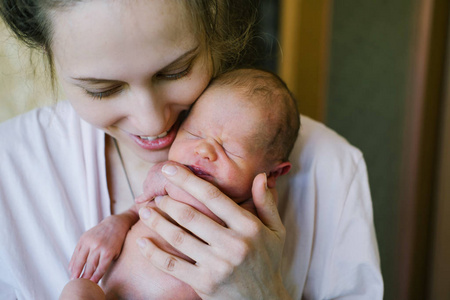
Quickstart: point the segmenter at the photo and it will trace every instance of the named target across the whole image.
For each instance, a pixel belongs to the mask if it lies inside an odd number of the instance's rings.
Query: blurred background
[[[372,1],[350,0],[337,1],[327,0],[260,0],[260,5],[258,50],[265,55],[256,64],[278,73],[286,82],[298,99],[301,112],[323,122],[343,136],[363,152],[367,163],[373,201],[374,217],[380,252],[382,270],[385,283],[385,300],[430,299],[450,299],[450,43],[449,0],[384,0]],[[51,104],[54,98],[40,57],[32,55],[12,38],[0,22],[0,122],[39,105]]]

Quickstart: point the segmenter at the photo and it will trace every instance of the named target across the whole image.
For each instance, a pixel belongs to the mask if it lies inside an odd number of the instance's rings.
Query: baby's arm
[[[164,185],[167,180],[161,173],[161,168],[164,163],[154,165],[149,171],[146,181],[152,184],[144,184],[144,194],[136,199],[137,204],[133,205],[133,207],[123,213],[109,216],[97,225],[86,232],[82,235],[75,249],[69,264],[69,269],[72,279],[81,277],[87,279],[97,282],[101,279],[109,267],[110,263],[119,257],[126,236],[129,230],[139,219],[138,209],[148,201],[159,195],[165,195],[165,190]]]
[[[139,220],[138,209],[134,204],[133,207],[123,213],[109,216],[103,220],[97,225],[86,232],[82,235],[75,249],[69,264],[69,270],[71,273],[71,280],[78,277],[89,279],[97,283],[103,277],[113,259],[117,259],[121,251],[128,230]]]

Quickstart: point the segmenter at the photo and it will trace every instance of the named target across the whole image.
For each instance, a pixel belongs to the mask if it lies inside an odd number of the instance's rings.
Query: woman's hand
[[[162,163],[155,164],[149,171],[143,185],[143,193],[136,198],[135,202],[138,206],[140,208],[147,203],[155,199],[155,197],[170,194],[173,199],[177,199],[182,202],[191,206],[217,222],[224,225],[222,221],[204,205],[184,190],[173,183],[164,176],[162,169],[167,162],[160,162]],[[247,210],[251,211],[256,214],[252,200],[243,203]],[[171,164],[180,168],[187,170],[190,170],[185,166],[176,162],[171,162]]]
[[[185,203],[172,199],[170,192],[168,196],[157,197],[155,200],[159,209],[168,215],[180,225],[178,226],[170,222],[154,209],[147,207],[140,209],[141,220],[150,228],[158,233],[175,248],[194,260],[195,265],[159,249],[148,239],[142,238],[137,241],[143,253],[154,266],[188,284],[204,299],[288,299],[289,297],[282,283],[280,268],[281,258],[285,237],[285,231],[276,208],[276,191],[267,189],[267,180],[265,174],[259,174],[254,180],[252,194],[258,217],[242,208],[211,184],[197,177],[189,171],[169,162],[163,169],[166,177],[175,185],[189,193],[225,222],[224,227]]]

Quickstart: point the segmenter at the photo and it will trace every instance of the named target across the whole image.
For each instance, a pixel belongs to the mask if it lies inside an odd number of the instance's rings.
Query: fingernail
[[[160,202],[163,196],[157,196],[157,198],[156,196],[154,200],[157,205],[159,205]]]
[[[138,240],[137,238],[137,243],[139,247],[143,249],[144,248],[145,248],[147,241],[143,238],[139,238]]]
[[[150,217],[151,213],[149,209],[145,207],[144,207],[140,209],[139,213],[141,218],[144,219],[148,219]]]
[[[177,171],[177,167],[176,167],[172,165],[167,164],[163,166],[162,171],[164,173],[170,176],[171,176],[175,175]]]

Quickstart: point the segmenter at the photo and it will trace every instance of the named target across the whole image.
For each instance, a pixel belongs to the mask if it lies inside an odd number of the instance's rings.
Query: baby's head
[[[169,153],[169,159],[183,164],[189,167],[196,175],[209,181],[238,203],[251,197],[251,189],[253,180],[256,175],[263,172],[267,174],[269,187],[274,187],[277,177],[288,172],[292,165],[287,161],[296,139],[299,128],[299,118],[296,106],[295,100],[282,80],[274,74],[264,71],[252,69],[239,69],[224,74],[214,79],[206,90],[195,103],[188,116],[181,126]]]

